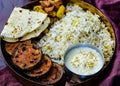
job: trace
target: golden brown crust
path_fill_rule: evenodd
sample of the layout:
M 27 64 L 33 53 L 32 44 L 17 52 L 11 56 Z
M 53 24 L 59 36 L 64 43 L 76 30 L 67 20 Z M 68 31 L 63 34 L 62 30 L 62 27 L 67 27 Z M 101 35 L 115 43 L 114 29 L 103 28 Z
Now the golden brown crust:
M 57 63 L 53 63 L 53 65 L 51 69 L 46 75 L 45 77 L 41 78 L 40 83 L 44 85 L 51 84 L 53 84 L 57 82 L 62 78 L 63 72 L 63 68 L 59 65 Z
M 31 69 L 39 63 L 41 59 L 42 55 L 42 51 L 37 47 L 32 44 L 30 45 L 24 44 L 20 44 L 22 45 L 17 46 L 13 53 L 12 60 L 13 63 L 18 67 L 24 70 L 26 70 Z
M 13 43 L 7 42 L 5 44 L 5 48 L 8 54 L 12 55 L 12 53 L 17 46 L 21 44 L 31 44 L 31 40 L 26 40 L 28 41 L 17 42 Z
M 47 73 L 50 69 L 52 65 L 52 63 L 51 59 L 47 56 L 43 56 L 41 62 L 40 61 L 40 66 L 34 69 L 29 72 L 27 72 L 27 75 L 31 77 L 39 77 Z

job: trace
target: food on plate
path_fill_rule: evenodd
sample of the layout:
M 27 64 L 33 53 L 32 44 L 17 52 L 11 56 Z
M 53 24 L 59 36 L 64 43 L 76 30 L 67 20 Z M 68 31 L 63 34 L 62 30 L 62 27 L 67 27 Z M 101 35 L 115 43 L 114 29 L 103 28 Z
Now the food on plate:
M 37 5 L 33 7 L 33 10 L 38 12 L 47 13 L 41 8 L 44 8 L 40 5 Z
M 52 7 L 47 7 L 43 9 L 48 13 L 52 11 L 53 11 L 54 7 L 55 6 L 50 6 Z
M 51 3 L 49 2 L 51 1 L 45 0 L 47 1 L 43 0 L 40 0 L 40 2 L 43 8 L 44 7 L 49 7 Z
M 46 29 L 50 22 L 50 19 L 48 18 L 46 18 L 39 28 L 33 31 L 32 32 L 25 35 L 21 38 L 21 41 L 23 41 L 31 38 L 38 37 L 40 34 L 41 33 Z
M 56 15 L 60 20 L 64 15 L 65 9 L 64 5 L 61 5 L 58 10 L 56 14 Z
M 45 75 L 47 76 L 42 77 L 40 81 L 41 84 L 46 85 L 50 84 L 54 84 L 59 81 L 62 77 L 63 73 L 63 68 L 59 65 L 57 63 L 53 63 L 53 65 L 49 72 Z
M 96 73 L 102 68 L 104 69 L 111 59 L 112 56 L 114 52 L 115 46 L 115 41 L 114 32 L 111 26 L 102 13 L 101 13 L 96 9 L 95 9 L 88 4 L 84 4 L 84 2 L 81 3 L 77 2 L 75 3 L 73 2 L 78 0 L 72 0 L 73 3 L 66 3 L 67 1 L 62 2 L 62 0 L 38 0 L 23 7 L 25 8 L 15 7 L 15 8 L 11 14 L 1 34 L 2 41 L 7 53 L 3 50 L 3 54 L 5 54 L 11 58 L 5 58 L 12 67 L 16 72 L 24 77 L 29 79 L 29 80 L 39 84 L 47 86 L 48 85 L 55 85 L 60 83 L 61 86 L 61 79 L 63 85 L 67 82 L 71 85 L 75 84 L 80 83 L 80 84 L 88 80 L 92 78 L 90 77 L 94 77 L 94 73 Z M 66 50 L 70 47 L 77 44 L 78 43 L 86 43 L 91 44 L 100 50 L 100 52 L 104 55 L 105 63 L 103 65 L 103 61 L 100 57 L 99 53 L 89 48 L 76 48 L 79 50 L 74 50 L 70 52 L 66 62 L 64 58 Z M 93 74 L 93 76 L 88 77 L 85 75 L 90 75 Z M 76 75 L 83 75 L 82 77 Z M 15 43 L 10 43 L 13 42 Z M 79 53 L 77 52 L 80 51 Z M 69 70 L 66 69 L 68 68 Z
M 41 76 L 45 74 L 49 71 L 52 66 L 52 62 L 50 58 L 48 56 L 44 55 L 41 60 L 40 65 L 36 68 L 28 72 L 27 73 L 28 76 L 33 77 L 39 78 Z
M 42 54 L 42 52 L 39 48 L 39 47 L 34 44 L 29 45 L 27 44 L 22 44 L 18 46 L 17 46 L 13 53 L 11 60 L 12 60 L 13 64 L 17 66 L 19 68 L 23 70 L 29 70 L 33 68 L 39 64 L 41 60 Z
M 10 43 L 18 42 L 20 40 L 17 38 L 10 38 L 2 36 L 2 39 L 7 42 L 12 42 Z
M 65 58 L 64 56 L 65 64 L 66 66 L 68 70 L 69 70 L 75 74 L 80 75 L 86 75 L 84 76 L 88 75 L 86 76 L 92 75 L 96 73 L 101 70 L 104 64 L 104 59 L 103 55 L 99 52 L 99 50 L 89 45 L 87 46 L 84 44 L 79 45 L 81 44 L 78 45 L 73 47 L 69 49 L 66 53 Z
M 51 0 L 40 0 L 40 3 L 43 8 L 41 9 L 45 10 L 45 12 L 49 13 L 53 11 L 54 10 L 58 10 L 61 4 L 62 6 L 62 3 L 63 5 L 62 0 L 53 0 L 55 1 Z
M 112 35 L 109 30 L 107 26 L 101 21 L 100 16 L 94 13 L 94 14 L 87 10 L 82 9 L 79 5 L 75 4 L 69 4 L 66 6 L 66 10 L 68 10 L 68 11 L 64 17 L 63 17 L 52 25 L 51 26 L 49 32 L 44 35 L 40 40 L 39 42 L 39 46 L 41 47 L 43 54 L 45 54 L 49 56 L 52 60 L 53 61 L 63 65 L 64 64 L 64 60 L 63 58 L 64 54 L 68 47 L 72 46 L 73 44 L 82 43 L 87 43 L 91 44 L 95 46 L 104 54 L 105 60 L 106 62 L 109 61 L 114 51 L 113 49 L 115 44 L 115 39 L 110 35 Z
M 21 41 L 26 40 L 28 39 L 25 39 L 29 37 L 26 37 L 21 40 L 22 36 L 23 37 L 28 34 L 32 33 L 29 38 L 30 39 L 30 38 L 38 36 L 38 32 L 40 34 L 42 31 L 46 29 L 46 28 L 49 24 L 49 17 L 48 19 L 47 14 L 39 12 L 37 12 L 26 9 L 18 7 L 15 7 L 12 12 L 7 22 L 4 27 L 2 32 L 1 35 L 3 39 L 4 40 L 10 42 L 15 42 L 20 40 Z M 37 32 L 38 30 L 37 35 L 31 36 L 32 35 L 36 32 L 36 30 Z M 42 24 L 45 23 L 47 24 Z M 11 39 L 13 40 L 10 40 Z
M 62 0 L 53 0 L 55 1 L 51 0 L 40 0 L 39 3 L 40 1 L 40 5 L 37 5 L 33 7 L 33 10 L 39 12 L 47 13 L 49 17 L 50 17 L 53 22 L 54 19 L 54 22 L 63 17 L 65 13 L 65 6 L 63 4 Z M 53 24 L 52 21 L 51 24 Z
M 12 43 L 8 42 L 5 43 L 5 48 L 8 54 L 12 55 L 14 50 L 15 50 L 16 47 L 22 44 L 25 44 L 30 45 L 31 44 L 31 40 L 27 40 L 25 41 Z

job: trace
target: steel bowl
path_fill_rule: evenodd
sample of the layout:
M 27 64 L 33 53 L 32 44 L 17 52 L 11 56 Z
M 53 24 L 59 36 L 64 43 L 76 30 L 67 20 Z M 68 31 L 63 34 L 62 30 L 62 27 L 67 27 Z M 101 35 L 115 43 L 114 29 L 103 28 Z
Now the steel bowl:
M 93 45 L 85 43 L 80 43 L 73 45 L 67 49 L 64 55 L 64 60 L 65 66 L 67 70 L 67 73 L 69 70 L 69 73 L 76 75 L 78 78 L 83 79 L 87 78 L 91 76 L 93 76 L 102 70 L 105 62 L 105 59 L 103 53 L 101 53 L 101 51 Z M 93 52 L 94 50 L 94 57 L 96 52 L 99 56 L 99 57 L 96 56 L 96 58 L 99 58 L 101 59 L 101 63 L 100 68 L 96 68 L 96 72 L 90 72 L 90 70 L 85 73 L 82 74 L 81 72 L 80 74 L 77 72 L 80 72 L 84 69 L 78 70 L 79 66 L 80 68 L 80 64 L 83 66 L 81 67 L 85 66 L 81 64 L 81 61 L 82 63 L 85 59 L 86 60 L 88 61 L 88 57 L 89 58 L 91 58 L 86 55 L 84 55 L 86 56 L 82 58 L 84 59 L 82 62 L 81 60 L 83 59 L 78 56 L 80 55 L 79 52 L 83 50 L 84 48 L 84 53 L 86 51 L 87 52 L 91 52 L 92 51 Z M 76 71 L 71 69 L 71 68 L 75 68 L 76 70 Z M 76 59 L 74 58 L 76 55 L 77 58 Z M 75 60 L 74 61 L 74 62 L 71 61 Z M 82 55 L 84 54 L 80 53 L 82 54 Z M 92 59 L 89 60 L 90 61 Z M 93 62 L 95 62 L 94 60 Z M 91 69 L 93 69 L 92 67 Z M 85 63 L 86 65 L 86 62 Z M 88 73 L 89 72 L 91 73 Z

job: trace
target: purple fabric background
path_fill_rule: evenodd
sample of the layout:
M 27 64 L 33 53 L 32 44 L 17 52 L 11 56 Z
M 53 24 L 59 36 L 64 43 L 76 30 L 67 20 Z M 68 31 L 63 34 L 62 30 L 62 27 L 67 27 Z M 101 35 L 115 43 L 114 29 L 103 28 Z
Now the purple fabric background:
M 112 62 L 111 68 L 109 69 L 107 73 L 103 74 L 102 79 L 100 79 L 95 85 L 95 81 L 92 85 L 93 86 L 120 86 L 120 66 L 119 68 L 120 62 L 120 33 L 119 31 L 120 27 L 120 0 L 84 0 L 84 1 L 89 3 L 91 4 L 103 12 L 107 17 L 111 23 L 115 31 L 117 43 L 115 44 L 117 44 L 116 51 L 114 58 Z M 0 33 L 1 31 L 2 30 L 4 25 L 8 18 L 14 6 L 22 6 L 24 5 L 29 1 L 31 0 L 0 0 Z M 1 68 L 0 73 L 0 86 L 22 86 L 9 72 L 2 58 L 2 55 L 0 50 L 0 70 Z

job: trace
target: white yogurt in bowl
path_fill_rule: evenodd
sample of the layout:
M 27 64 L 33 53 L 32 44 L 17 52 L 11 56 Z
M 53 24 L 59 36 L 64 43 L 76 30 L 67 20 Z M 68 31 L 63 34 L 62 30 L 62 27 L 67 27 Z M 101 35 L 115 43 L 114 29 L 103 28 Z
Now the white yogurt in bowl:
M 100 71 L 102 68 L 104 64 L 104 59 L 103 54 L 101 54 L 99 50 L 95 47 L 91 45 L 87 44 L 78 44 L 74 46 L 73 46 L 67 50 L 64 56 L 65 65 L 67 69 L 71 71 L 73 73 L 78 75 L 87 76 L 92 75 Z

